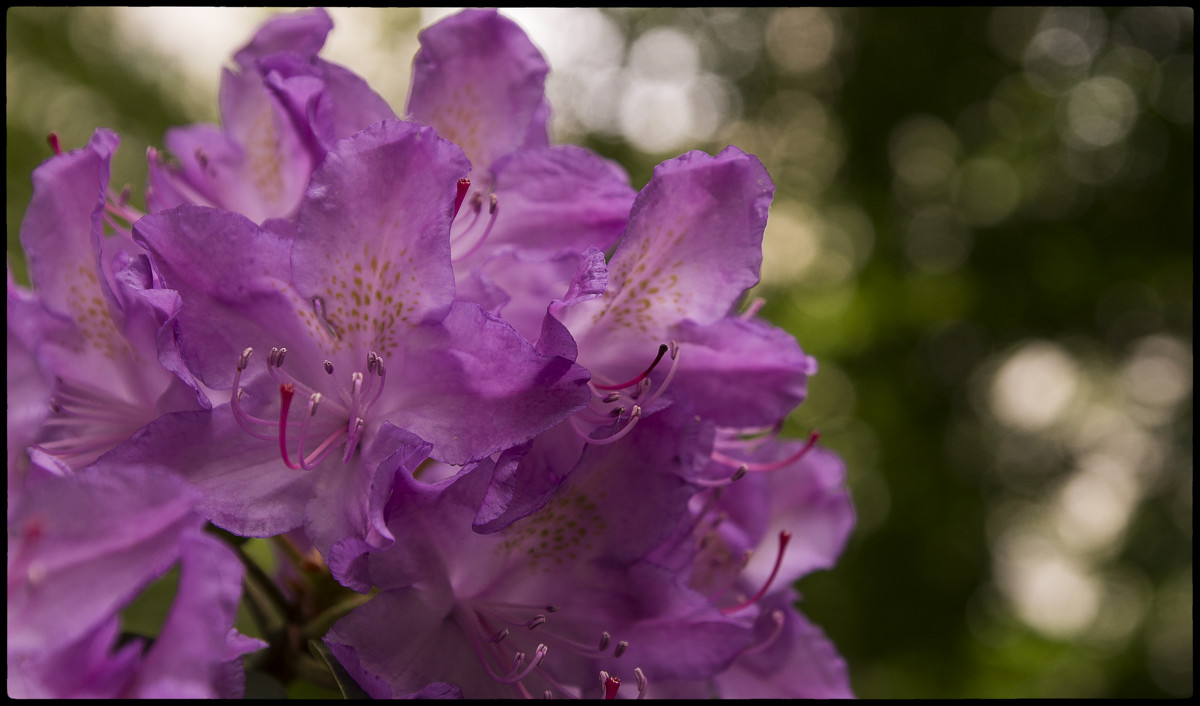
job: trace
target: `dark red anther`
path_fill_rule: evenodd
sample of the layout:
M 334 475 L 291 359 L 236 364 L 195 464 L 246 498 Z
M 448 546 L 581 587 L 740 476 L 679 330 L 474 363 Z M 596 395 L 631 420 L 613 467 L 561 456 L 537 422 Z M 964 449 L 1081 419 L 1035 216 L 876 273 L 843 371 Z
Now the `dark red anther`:
M 456 198 L 452 218 L 456 216 L 471 186 L 471 182 L 469 178 L 462 178 L 458 180 Z
M 57 133 L 52 132 L 47 135 L 47 141 L 55 155 L 61 155 L 62 151 Z

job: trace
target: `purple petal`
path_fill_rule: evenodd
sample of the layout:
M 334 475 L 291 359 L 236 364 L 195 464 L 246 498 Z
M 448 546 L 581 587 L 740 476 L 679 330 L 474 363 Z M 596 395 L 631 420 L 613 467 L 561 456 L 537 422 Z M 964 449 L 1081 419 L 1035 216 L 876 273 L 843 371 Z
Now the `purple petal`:
M 809 699 L 854 698 L 849 681 L 846 663 L 823 632 L 792 606 L 797 596 L 793 590 L 783 590 L 763 600 L 763 612 L 756 626 L 757 640 L 772 640 L 764 649 L 740 657 L 733 667 L 718 676 L 715 680 L 721 698 L 756 699 Z M 771 638 L 775 628 L 769 613 L 779 610 L 784 616 L 784 625 L 778 636 Z
M 144 467 L 176 473 L 204 493 L 197 509 L 216 524 L 239 535 L 262 537 L 276 535 L 299 526 L 304 522 L 304 509 L 312 495 L 319 476 L 313 472 L 288 469 L 282 462 L 278 445 L 252 437 L 243 430 L 233 418 L 228 405 L 223 405 L 210 412 L 181 412 L 166 415 L 149 424 L 130 441 L 98 459 L 93 467 L 114 468 L 123 466 Z
M 327 36 L 333 27 L 333 23 L 327 12 L 322 7 L 309 10 L 291 13 L 274 15 L 261 26 L 252 39 L 235 53 L 234 59 L 244 69 L 252 68 L 256 59 L 281 51 L 289 51 L 309 55 L 316 55 L 324 45 Z
M 494 181 L 491 188 L 497 196 L 500 215 L 486 242 L 491 251 L 514 249 L 521 252 L 524 259 L 556 257 L 564 252 L 581 252 L 592 246 L 605 251 L 615 243 L 623 231 L 636 195 L 624 170 L 618 165 L 583 148 L 571 144 L 519 151 L 502 158 L 492 169 Z
M 191 512 L 197 497 L 176 478 L 131 467 L 97 471 L 66 478 L 47 478 L 27 488 L 9 524 L 8 565 L 8 650 L 43 653 L 79 639 L 106 620 L 154 578 L 166 572 L 178 556 L 180 537 L 197 526 L 198 518 Z
M 449 228 L 458 180 L 469 168 L 459 149 L 428 129 L 389 119 L 337 143 L 313 178 L 299 217 L 298 235 L 292 257 L 296 287 L 307 296 L 323 296 L 330 319 L 364 350 L 375 350 L 384 355 L 398 347 L 402 331 L 422 321 L 438 321 L 445 315 L 453 296 L 453 277 L 449 257 Z M 363 319 L 375 322 L 373 327 L 362 326 Z
M 258 223 L 270 217 L 291 216 L 301 199 L 316 161 L 286 110 L 268 88 L 259 74 L 248 72 L 240 77 L 226 70 L 223 75 L 219 100 L 223 129 L 229 145 L 225 150 L 203 155 L 196 151 L 208 147 L 201 144 L 186 152 L 187 146 L 173 143 L 169 132 L 166 145 L 180 160 L 192 182 L 203 185 L 217 197 L 213 201 L 220 207 L 242 213 Z
M 412 84 L 408 101 L 408 113 L 413 119 L 432 126 L 444 137 L 460 145 L 477 169 L 484 170 L 500 157 L 517 149 L 546 146 L 547 141 L 544 83 L 548 68 L 540 53 L 517 24 L 494 11 L 469 9 L 441 21 L 419 33 L 421 47 L 414 59 Z
M 109 177 L 109 167 L 117 142 L 115 133 L 98 129 L 87 147 L 51 157 L 32 173 L 33 195 L 21 225 L 20 240 L 28 261 L 30 277 L 39 297 L 47 309 L 70 318 L 93 336 L 108 340 L 117 334 L 107 320 L 111 296 L 100 265 L 101 220 Z
M 575 275 L 567 289 L 566 295 L 561 299 L 551 302 L 547 308 L 537 346 L 538 350 L 544 354 L 556 354 L 575 360 L 578 353 L 577 345 L 569 330 L 558 319 L 570 307 L 581 302 L 592 300 L 602 295 L 607 287 L 608 273 L 603 252 L 593 248 L 584 252 L 580 259 Z
M 188 368 L 207 384 L 218 389 L 229 388 L 239 356 L 246 347 L 254 347 L 262 355 L 273 346 L 285 343 L 297 349 L 296 358 L 309 354 L 297 343 L 326 336 L 313 321 L 312 307 L 287 285 L 290 278 L 290 242 L 236 214 L 187 205 L 144 217 L 134 225 L 134 236 L 147 248 L 157 271 L 183 301 L 177 317 L 180 346 Z M 317 357 L 306 364 L 320 367 L 322 358 Z
M 235 659 L 240 672 L 240 655 L 264 647 L 266 643 L 241 636 L 231 630 L 241 595 L 243 567 L 231 550 L 215 538 L 198 534 L 184 538 L 181 547 L 181 571 L 176 596 L 162 629 L 147 653 L 127 694 L 135 698 L 241 698 L 240 690 L 231 689 L 225 674 L 225 665 Z
M 385 100 L 372 90 L 363 79 L 344 67 L 316 58 L 293 53 L 282 53 L 263 58 L 258 64 L 267 85 L 290 111 L 293 122 L 309 141 L 309 148 L 318 160 L 333 148 L 335 142 L 384 119 L 393 119 L 397 117 Z
M 762 586 L 770 575 L 775 559 L 776 537 L 781 530 L 789 530 L 791 537 L 773 585 L 787 585 L 815 570 L 828 569 L 836 563 L 855 524 L 855 513 L 845 483 L 845 464 L 832 452 L 817 445 L 791 466 L 772 471 L 750 472 L 754 476 L 761 476 L 765 482 L 747 484 L 745 488 L 739 487 L 742 482 L 757 479 L 745 478 L 730 486 L 720 499 L 722 508 L 729 504 L 732 526 L 739 523 L 739 518 L 751 518 L 746 523 L 751 538 L 761 544 L 741 575 L 747 584 L 754 587 Z M 785 459 L 804 446 L 799 441 L 772 443 L 753 458 L 762 461 Z M 739 500 L 739 493 L 754 494 L 754 499 Z M 732 508 L 742 502 L 741 511 Z
M 365 591 L 370 589 L 369 575 L 361 557 L 366 552 L 389 547 L 395 539 L 384 521 L 384 509 L 392 492 L 392 482 L 397 472 L 410 474 L 428 457 L 431 445 L 405 431 L 385 422 L 363 454 L 361 463 L 321 474 L 315 493 L 307 508 L 306 534 L 325 558 L 334 576 L 344 584 Z
M 609 263 L 609 289 L 602 298 L 573 308 L 565 321 L 580 342 L 581 360 L 589 367 L 620 368 L 627 355 L 622 342 L 662 343 L 671 327 L 685 318 L 704 325 L 725 317 L 742 293 L 757 282 L 761 260 L 761 242 L 774 186 L 759 160 L 730 146 L 715 157 L 693 151 L 659 165 L 634 204 L 626 232 Z
M 403 364 L 390 368 L 387 395 L 387 419 L 434 444 L 433 458 L 457 465 L 475 460 L 529 440 L 562 421 L 588 402 L 587 372 L 563 357 L 541 355 L 514 329 L 471 304 L 456 302 L 439 327 L 413 327 L 403 340 Z
M 787 332 L 758 321 L 730 317 L 702 326 L 690 320 L 679 321 L 667 335 L 681 346 L 679 368 L 670 393 L 684 396 L 698 413 L 720 426 L 739 427 L 769 426 L 784 417 L 805 398 L 808 376 L 815 371 L 816 361 L 802 352 L 795 339 Z
M 28 699 L 112 699 L 122 696 L 122 691 L 136 673 L 144 643 L 136 639 L 111 653 L 120 631 L 120 621 L 114 616 L 73 642 L 52 650 L 32 653 L 9 650 L 7 687 L 9 698 Z
M 10 509 L 23 482 L 23 477 L 28 461 L 25 450 L 34 440 L 43 422 L 51 411 L 50 400 L 53 379 L 35 355 L 38 338 L 38 320 L 47 316 L 31 292 L 14 283 L 10 269 L 8 274 L 7 305 L 8 352 L 7 361 L 7 412 L 8 484 Z

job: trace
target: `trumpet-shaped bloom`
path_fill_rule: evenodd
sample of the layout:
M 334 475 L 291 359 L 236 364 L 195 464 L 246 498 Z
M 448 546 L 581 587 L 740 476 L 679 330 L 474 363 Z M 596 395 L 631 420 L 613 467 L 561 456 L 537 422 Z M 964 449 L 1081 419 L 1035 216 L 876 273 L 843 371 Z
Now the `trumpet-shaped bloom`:
M 202 531 L 202 520 L 194 511 L 196 495 L 175 477 L 128 468 L 43 479 L 27 487 L 8 523 L 7 608 L 8 695 L 26 698 L 207 698 L 240 696 L 243 682 L 239 656 L 262 646 L 261 642 L 239 635 L 232 627 L 241 587 L 242 566 L 230 550 Z M 139 640 L 118 644 L 119 610 L 155 579 L 177 564 L 181 567 L 179 590 L 162 630 L 150 647 Z
M 177 330 L 184 359 L 200 379 L 216 389 L 231 389 L 231 401 L 208 414 L 170 415 L 153 423 L 139 439 L 139 449 L 105 458 L 106 463 L 147 462 L 173 465 L 206 491 L 203 509 L 220 525 L 240 534 L 267 536 L 307 524 L 314 545 L 328 555 L 336 541 L 353 536 L 379 548 L 392 541 L 381 516 L 404 437 L 396 428 L 415 434 L 437 460 L 460 465 L 524 443 L 586 403 L 586 372 L 562 357 L 541 355 L 512 328 L 471 304 L 456 302 L 449 253 L 449 232 L 457 181 L 468 169 L 460 150 L 428 129 L 397 121 L 383 121 L 337 144 L 313 176 L 293 233 L 264 229 L 238 214 L 186 205 L 145 217 L 134 228 L 166 282 L 180 291 L 184 301 Z
M 530 340 L 537 340 L 546 306 L 563 293 L 588 248 L 608 249 L 624 229 L 634 194 L 621 167 L 583 148 L 570 145 L 549 146 L 547 123 L 550 110 L 543 91 L 548 65 L 519 25 L 493 10 L 467 9 L 420 32 L 421 47 L 414 60 L 412 85 L 407 105 L 409 118 L 433 126 L 441 136 L 459 144 L 473 164 L 451 236 L 458 299 L 476 302 L 488 310 L 500 314 Z
M 576 472 L 543 509 L 489 535 L 472 532 L 471 522 L 492 475 L 489 461 L 439 483 L 425 484 L 401 473 L 388 508 L 389 529 L 405 540 L 367 557 L 370 580 L 383 591 L 335 625 L 325 641 L 372 697 L 410 696 L 436 685 L 459 690 L 465 698 L 535 696 L 599 696 L 625 679 L 628 693 L 652 691 L 655 680 L 703 679 L 723 671 L 750 642 L 753 628 L 748 618 L 724 615 L 677 573 L 643 559 L 684 517 L 693 488 L 685 479 L 705 453 L 706 440 L 688 414 L 662 414 L 638 427 L 626 444 L 589 448 Z
M 807 376 L 815 372 L 815 360 L 803 353 L 792 335 L 746 315 L 733 315 L 732 309 L 745 290 L 757 282 L 761 258 L 760 246 L 774 185 L 758 159 L 731 146 L 715 157 L 696 151 L 660 164 L 632 207 L 629 224 L 609 263 L 595 248 L 585 254 L 563 299 L 550 303 L 543 318 L 538 348 L 576 359 L 591 372 L 592 402 L 567 422 L 577 438 L 561 435 L 539 442 L 530 455 L 517 464 L 511 475 L 522 480 L 509 495 L 489 494 L 490 509 L 481 516 L 480 531 L 492 531 L 548 498 L 547 490 L 570 474 L 571 458 L 577 458 L 585 445 L 618 443 L 641 420 L 672 404 L 680 404 L 722 430 L 723 437 L 742 429 L 776 425 L 805 397 Z M 741 462 L 724 463 L 726 478 L 735 473 Z
M 18 294 L 27 341 L 45 376 L 54 380 L 48 403 L 51 409 L 33 438 L 46 465 L 77 469 L 129 438 L 138 429 L 163 412 L 206 407 L 208 401 L 179 359 L 169 335 L 179 303 L 176 293 L 158 288 L 143 254 L 116 217 L 128 215 L 108 192 L 109 167 L 118 139 L 113 132 L 98 129 L 86 147 L 53 156 L 33 172 L 34 193 L 21 227 L 21 242 L 28 258 L 34 298 Z M 14 301 L 14 288 L 10 283 L 10 308 Z
M 852 696 L 844 662 L 820 629 L 810 623 L 795 607 L 798 596 L 789 586 L 811 571 L 833 567 L 854 525 L 854 514 L 845 485 L 845 467 L 835 454 L 810 442 L 777 441 L 766 436 L 749 442 L 732 438 L 716 439 L 713 457 L 736 454 L 742 468 L 737 479 L 731 480 L 721 461 L 711 460 L 700 476 L 691 479 L 704 488 L 691 499 L 689 519 L 679 535 L 664 544 L 653 554 L 656 561 L 689 573 L 689 586 L 706 595 L 725 615 L 754 615 L 754 639 L 728 669 L 704 682 L 676 682 L 662 685 L 660 694 L 678 698 L 846 698 Z
M 744 427 L 774 424 L 804 398 L 806 377 L 816 370 L 814 360 L 802 352 L 792 336 L 751 318 L 732 315 L 732 309 L 746 290 L 758 281 L 763 233 L 774 186 L 758 159 L 730 146 L 715 157 L 694 151 L 660 164 L 634 204 L 628 226 L 607 266 L 607 285 L 603 294 L 562 309 L 557 314 L 579 347 L 579 362 L 593 372 L 593 387 L 599 398 L 618 396 L 607 406 L 637 404 L 644 409 L 661 396 L 686 398 L 699 414 L 721 426 Z M 657 350 L 666 345 L 671 357 L 646 370 Z
M 313 171 L 337 139 L 344 138 L 378 120 L 396 117 L 388 105 L 354 73 L 317 56 L 333 23 L 324 9 L 317 9 L 273 16 L 234 57 L 235 68 L 223 70 L 220 91 L 221 127 L 202 124 L 170 129 L 165 136 L 165 146 L 178 162 L 170 164 L 155 149 L 150 151 L 147 201 L 152 212 L 187 203 L 211 206 L 241 213 L 255 222 L 294 217 Z

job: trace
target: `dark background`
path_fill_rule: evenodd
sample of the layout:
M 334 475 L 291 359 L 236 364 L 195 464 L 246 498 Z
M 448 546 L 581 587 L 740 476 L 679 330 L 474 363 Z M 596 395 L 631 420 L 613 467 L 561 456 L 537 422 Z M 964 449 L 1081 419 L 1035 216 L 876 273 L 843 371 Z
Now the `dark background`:
M 551 59 L 556 140 L 583 144 L 622 163 L 640 188 L 656 163 L 689 149 L 716 150 L 733 143 L 762 158 L 778 188 L 764 247 L 763 314 L 792 333 L 822 364 L 807 401 L 789 420 L 787 432 L 800 438 L 814 428 L 846 459 L 860 522 L 837 568 L 802 579 L 803 610 L 825 628 L 849 664 L 852 684 L 860 697 L 1086 697 L 1184 696 L 1192 694 L 1192 585 L 1193 15 L 1191 8 L 848 9 L 752 8 L 510 11 Z M 96 125 L 123 135 L 113 183 L 130 183 L 139 205 L 146 151 L 172 125 L 214 120 L 218 60 L 199 84 L 178 56 L 201 43 L 186 23 L 133 25 L 111 8 L 15 8 L 6 13 L 8 261 L 18 280 L 25 276 L 16 236 L 29 195 L 29 172 L 51 153 L 44 136 L 55 130 L 66 149 L 81 146 Z M 401 113 L 416 31 L 441 11 L 335 9 L 328 57 L 364 75 Z M 232 49 L 245 40 L 266 10 L 216 15 Z

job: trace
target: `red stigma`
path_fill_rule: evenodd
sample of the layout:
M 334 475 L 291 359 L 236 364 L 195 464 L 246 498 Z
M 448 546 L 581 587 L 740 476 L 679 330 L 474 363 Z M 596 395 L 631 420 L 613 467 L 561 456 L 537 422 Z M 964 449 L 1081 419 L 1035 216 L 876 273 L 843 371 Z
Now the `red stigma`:
M 462 178 L 458 180 L 456 197 L 453 211 L 452 218 L 456 216 L 471 186 L 471 182 L 469 178 Z
M 615 699 L 621 682 L 619 677 L 614 675 L 608 675 L 604 681 L 604 699 Z
M 286 422 L 291 402 L 293 398 L 295 390 L 294 384 L 290 383 L 284 383 L 280 385 L 281 405 L 279 423 L 279 442 L 281 455 L 284 462 L 287 467 L 293 469 L 300 469 L 301 466 L 290 461 L 287 449 L 286 432 Z
M 593 387 L 598 390 L 619 390 L 637 384 L 650 375 L 650 374 L 659 363 L 667 352 L 669 348 L 667 344 L 660 344 L 656 357 L 646 370 L 631 380 L 624 383 L 612 385 L 605 385 L 593 383 Z

